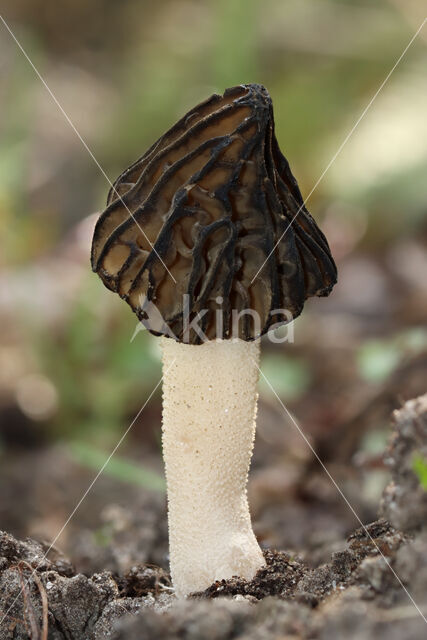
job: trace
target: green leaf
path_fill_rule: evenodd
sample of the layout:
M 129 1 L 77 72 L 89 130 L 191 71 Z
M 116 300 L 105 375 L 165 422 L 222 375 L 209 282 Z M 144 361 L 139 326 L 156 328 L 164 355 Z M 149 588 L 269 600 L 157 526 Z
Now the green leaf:
M 401 356 L 401 350 L 394 344 L 390 342 L 384 342 L 377 340 L 373 340 L 365 343 L 359 350 L 357 357 L 357 361 L 360 375 L 366 380 L 370 382 L 384 382 L 399 364 Z
M 93 533 L 93 537 L 95 542 L 97 546 L 103 548 L 107 547 L 112 544 L 113 540 L 112 530 L 110 525 L 105 525 L 100 528 L 95 530 Z
M 166 489 L 165 481 L 162 476 L 144 467 L 126 459 L 115 456 L 108 462 L 103 472 L 107 475 L 116 479 L 149 489 L 164 492 Z M 85 443 L 81 442 L 73 442 L 68 445 L 71 457 L 78 463 L 85 467 L 99 471 L 103 466 L 108 458 L 108 454 Z
M 293 358 L 288 358 L 281 355 L 272 355 L 268 354 L 263 358 L 262 367 L 262 371 L 266 378 L 278 395 L 286 400 L 294 400 L 301 396 L 307 389 L 310 383 L 310 374 L 308 366 L 304 361 Z M 269 385 L 261 374 L 260 379 L 260 384 L 261 392 L 265 395 L 272 395 L 273 393 Z
M 414 457 L 412 466 L 414 471 L 417 476 L 422 487 L 427 492 L 427 461 L 421 454 L 417 453 Z

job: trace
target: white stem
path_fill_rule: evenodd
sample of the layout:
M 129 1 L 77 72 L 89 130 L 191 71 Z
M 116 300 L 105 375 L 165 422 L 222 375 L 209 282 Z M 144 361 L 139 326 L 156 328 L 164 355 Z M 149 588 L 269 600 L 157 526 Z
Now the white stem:
M 164 380 L 163 385 L 163 452 L 167 478 L 170 557 L 172 579 L 177 595 L 181 597 L 206 588 L 216 580 L 237 575 L 250 580 L 264 563 L 264 558 L 252 530 L 246 492 L 247 479 L 254 442 L 257 398 L 256 386 L 258 378 L 259 342 L 247 342 L 240 340 L 211 341 L 198 346 L 178 343 L 168 338 L 162 338 Z

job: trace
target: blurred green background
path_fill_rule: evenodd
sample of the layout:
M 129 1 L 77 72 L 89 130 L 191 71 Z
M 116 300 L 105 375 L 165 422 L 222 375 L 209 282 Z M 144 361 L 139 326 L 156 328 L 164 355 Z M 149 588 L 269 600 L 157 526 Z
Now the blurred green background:
M 147 1 L 14 0 L 2 14 L 111 181 L 191 106 L 213 93 L 238 83 L 259 82 L 268 88 L 273 99 L 278 140 L 306 197 L 424 18 L 425 2 L 397 0 L 177 0 Z M 56 464 L 71 459 L 75 476 L 99 468 L 161 377 L 157 339 L 142 331 L 131 341 L 137 322 L 121 299 L 106 290 L 89 266 L 89 247 L 94 223 L 106 200 L 109 184 L 5 28 L 0 23 L 0 426 L 1 526 L 53 535 L 56 526 L 45 516 L 35 526 L 11 515 L 11 483 L 30 453 L 55 447 Z M 361 475 L 366 509 L 379 496 L 385 478 L 379 455 L 385 445 L 390 411 L 407 398 L 425 391 L 427 346 L 427 144 L 427 30 L 423 29 L 309 200 L 308 207 L 328 237 L 339 271 L 339 283 L 330 298 L 310 301 L 295 325 L 295 344 L 264 345 L 263 370 L 325 460 L 344 474 L 352 467 Z M 163 491 L 160 449 L 161 392 L 159 388 L 106 470 L 114 482 Z M 290 427 L 267 386 L 260 384 L 261 402 L 254 474 L 311 464 L 311 454 Z

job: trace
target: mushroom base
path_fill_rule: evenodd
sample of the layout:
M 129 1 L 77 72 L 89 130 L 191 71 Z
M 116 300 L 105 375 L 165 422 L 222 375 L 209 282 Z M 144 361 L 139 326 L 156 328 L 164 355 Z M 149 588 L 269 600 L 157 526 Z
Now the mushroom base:
M 167 338 L 162 338 L 163 366 L 163 447 L 168 493 L 168 512 L 171 574 L 176 594 L 181 597 L 206 588 L 215 581 L 236 576 L 252 579 L 258 569 L 266 563 L 252 529 L 246 491 L 247 478 L 254 444 L 257 397 L 258 364 L 260 348 L 259 341 L 251 342 L 232 340 L 211 341 L 197 346 L 179 343 Z

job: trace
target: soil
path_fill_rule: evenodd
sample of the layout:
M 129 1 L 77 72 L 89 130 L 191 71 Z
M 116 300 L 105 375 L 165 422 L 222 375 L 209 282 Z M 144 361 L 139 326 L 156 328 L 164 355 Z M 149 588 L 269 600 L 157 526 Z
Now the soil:
M 427 608 L 427 495 L 412 467 L 415 454 L 427 458 L 427 395 L 408 402 L 395 414 L 392 438 L 385 457 L 393 478 L 384 491 L 380 507 L 380 518 L 366 526 L 357 528 L 346 539 L 324 542 L 321 550 L 313 547 L 298 555 L 292 551 L 265 550 L 266 564 L 250 582 L 238 578 L 214 583 L 205 592 L 193 594 L 184 601 L 176 601 L 166 568 L 164 520 L 157 519 L 163 500 L 151 497 L 139 513 L 111 507 L 106 516 L 109 536 L 102 547 L 87 544 L 88 536 L 75 537 L 75 564 L 54 547 L 46 556 L 48 544 L 30 539 L 22 541 L 5 532 L 0 533 L 0 638 L 50 640 L 123 640 L 166 639 L 223 640 L 237 638 L 252 640 L 277 638 L 374 640 L 417 640 L 425 636 Z M 145 562 L 128 564 L 139 555 Z M 161 561 L 152 564 L 156 553 Z M 147 534 L 147 518 L 151 525 Z M 328 555 L 327 561 L 317 561 Z

